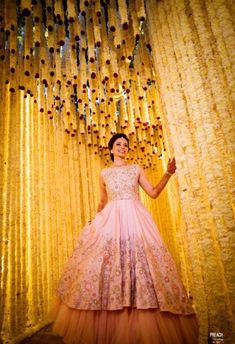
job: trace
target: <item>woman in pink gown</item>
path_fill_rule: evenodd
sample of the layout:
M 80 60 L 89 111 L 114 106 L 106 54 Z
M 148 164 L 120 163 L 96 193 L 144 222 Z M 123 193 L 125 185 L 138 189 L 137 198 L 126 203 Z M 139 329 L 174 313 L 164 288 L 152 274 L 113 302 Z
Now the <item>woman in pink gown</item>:
M 65 343 L 72 344 L 196 344 L 198 340 L 198 326 L 197 319 L 172 257 L 159 233 L 157 227 L 148 211 L 140 200 L 139 189 L 139 184 L 150 197 L 155 198 L 159 195 L 176 169 L 175 159 L 169 160 L 166 172 L 155 188 L 149 182 L 142 167 L 137 164 L 127 164 L 125 160 L 129 147 L 129 141 L 126 135 L 121 133 L 113 136 L 109 142 L 110 153 L 113 165 L 102 170 L 100 176 L 101 198 L 95 218 L 85 226 L 77 241 L 74 251 L 68 260 L 56 289 L 54 299 L 49 314 L 49 318 L 54 321 L 52 329 L 55 334 L 62 336 Z

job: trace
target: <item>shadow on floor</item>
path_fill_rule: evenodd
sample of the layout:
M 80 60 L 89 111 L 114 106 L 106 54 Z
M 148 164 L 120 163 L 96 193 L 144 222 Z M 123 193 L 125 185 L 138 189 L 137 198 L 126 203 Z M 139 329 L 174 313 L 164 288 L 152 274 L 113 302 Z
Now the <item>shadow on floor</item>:
M 52 325 L 48 325 L 43 328 L 30 337 L 25 339 L 19 343 L 22 344 L 42 344 L 40 343 L 47 344 L 64 344 L 64 343 L 61 337 L 57 336 L 55 336 L 52 332 Z

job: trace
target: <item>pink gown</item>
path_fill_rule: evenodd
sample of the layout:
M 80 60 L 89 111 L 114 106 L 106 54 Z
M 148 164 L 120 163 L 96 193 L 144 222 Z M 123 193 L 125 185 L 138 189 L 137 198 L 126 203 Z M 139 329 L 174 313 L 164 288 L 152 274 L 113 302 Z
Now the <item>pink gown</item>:
M 97 213 L 91 223 L 86 225 L 79 236 L 72 254 L 66 264 L 56 289 L 54 299 L 49 312 L 49 318 L 54 322 L 52 329 L 54 333 L 63 337 L 64 343 L 73 344 L 196 344 L 198 340 L 198 324 L 195 312 L 187 295 L 172 257 L 160 235 L 157 227 L 148 211 L 140 200 L 138 178 L 138 164 L 130 164 L 124 166 L 104 168 L 101 172 L 105 182 L 109 201 L 101 212 Z

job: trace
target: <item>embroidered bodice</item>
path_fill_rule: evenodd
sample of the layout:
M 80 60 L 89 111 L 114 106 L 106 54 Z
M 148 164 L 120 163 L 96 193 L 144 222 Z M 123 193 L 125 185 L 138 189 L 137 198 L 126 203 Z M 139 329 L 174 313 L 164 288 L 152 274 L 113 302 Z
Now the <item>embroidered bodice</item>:
M 103 169 L 101 172 L 106 185 L 106 188 L 109 200 L 133 199 L 138 200 L 140 199 L 139 193 L 138 174 L 138 164 L 128 164 L 121 166 L 114 166 Z

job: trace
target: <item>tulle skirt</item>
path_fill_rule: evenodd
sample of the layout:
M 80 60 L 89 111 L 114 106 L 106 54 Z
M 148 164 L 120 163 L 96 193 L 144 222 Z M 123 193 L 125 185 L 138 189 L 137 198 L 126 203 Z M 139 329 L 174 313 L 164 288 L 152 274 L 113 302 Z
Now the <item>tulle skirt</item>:
M 50 320 L 54 321 L 52 329 L 54 334 L 63 337 L 64 343 L 69 344 L 198 344 L 198 324 L 195 314 L 184 315 L 167 312 L 162 312 L 158 309 L 139 309 L 126 307 L 121 310 L 83 310 L 71 308 L 64 303 L 59 297 L 55 297 L 49 315 Z

